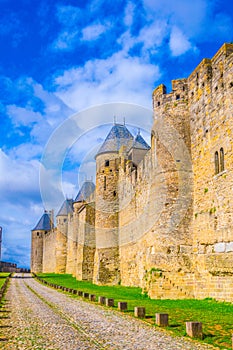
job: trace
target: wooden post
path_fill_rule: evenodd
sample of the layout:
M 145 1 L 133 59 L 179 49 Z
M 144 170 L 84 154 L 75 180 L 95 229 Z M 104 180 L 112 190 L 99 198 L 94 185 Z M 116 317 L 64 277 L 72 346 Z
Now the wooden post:
M 127 302 L 118 302 L 118 308 L 120 311 L 124 311 L 127 310 Z
M 82 296 L 83 294 L 83 292 L 82 291 L 78 291 L 78 296 Z
M 89 300 L 92 301 L 96 301 L 96 295 L 92 294 L 89 295 Z
M 156 313 L 156 324 L 159 326 L 164 327 L 168 326 L 168 314 Z
M 106 298 L 106 306 L 113 307 L 114 307 L 114 299 L 110 298 Z
M 186 322 L 186 331 L 187 335 L 188 335 L 193 338 L 198 338 L 202 339 L 203 335 L 202 330 L 202 323 L 200 322 Z
M 98 300 L 100 304 L 105 304 L 106 298 L 103 296 L 99 296 Z
M 83 297 L 85 298 L 89 298 L 89 293 L 85 292 L 83 292 Z
M 145 307 L 135 307 L 134 309 L 134 313 L 135 317 L 144 318 L 145 318 Z

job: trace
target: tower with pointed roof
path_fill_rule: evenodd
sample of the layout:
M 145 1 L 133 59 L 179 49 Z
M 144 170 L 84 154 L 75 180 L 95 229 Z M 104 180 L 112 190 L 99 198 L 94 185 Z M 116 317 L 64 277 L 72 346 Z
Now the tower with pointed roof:
M 121 148 L 126 148 L 128 149 L 133 142 L 133 137 L 125 125 L 118 124 L 114 124 L 101 147 L 96 155 L 96 211 L 95 220 L 96 244 L 94 278 L 94 283 L 103 284 L 117 284 L 120 280 L 119 257 L 119 198 L 118 193 L 119 175 L 120 157 L 119 152 Z
M 78 280 L 84 280 L 93 281 L 94 262 L 95 246 L 96 248 L 95 239 L 95 187 L 94 183 L 90 180 L 86 180 L 83 184 L 75 199 L 74 203 L 73 224 L 75 236 L 75 241 L 76 247 L 74 251 L 75 267 L 75 275 Z M 73 246 L 74 249 L 74 243 Z
M 51 214 L 46 211 L 45 211 L 35 227 L 31 232 L 32 237 L 31 242 L 31 271 L 37 273 L 43 272 L 43 244 L 44 236 L 50 231 L 52 227 Z
M 68 229 L 68 225 L 69 215 L 72 215 L 73 209 L 73 199 L 66 199 L 63 203 L 60 209 L 57 214 L 56 219 L 57 224 L 56 241 L 57 241 L 56 248 L 56 273 L 65 273 L 66 271 L 67 259 L 67 243 Z

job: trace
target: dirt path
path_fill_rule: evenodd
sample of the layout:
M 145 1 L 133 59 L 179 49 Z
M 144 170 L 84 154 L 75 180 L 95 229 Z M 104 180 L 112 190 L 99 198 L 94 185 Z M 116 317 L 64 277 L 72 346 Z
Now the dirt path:
M 210 346 L 200 345 L 184 339 L 171 337 L 164 332 L 155 329 L 141 321 L 115 311 L 93 304 L 76 299 L 57 291 L 42 285 L 33 279 L 25 276 L 24 278 L 12 278 L 6 296 L 6 302 L 4 308 L 0 310 L 0 349 L 17 349 L 24 350 L 35 349 L 58 350 L 63 349 L 67 350 L 110 349 L 119 350 L 123 349 L 128 350 L 189 350 L 214 349 Z

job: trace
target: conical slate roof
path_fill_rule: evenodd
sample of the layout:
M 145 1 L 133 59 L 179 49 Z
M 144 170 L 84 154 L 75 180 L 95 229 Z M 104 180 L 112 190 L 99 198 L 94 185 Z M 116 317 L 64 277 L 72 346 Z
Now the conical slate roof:
M 95 190 L 95 186 L 93 182 L 91 181 L 86 180 L 83 184 L 75 199 L 75 202 L 79 202 L 86 201 L 91 195 Z
M 149 150 L 150 148 L 150 147 L 140 134 L 139 132 L 138 135 L 136 137 L 132 146 L 132 148 L 142 149 Z
M 50 214 L 45 211 L 41 218 L 33 230 L 33 231 L 36 230 L 43 230 L 47 231 L 51 230 L 51 218 Z
M 114 152 L 118 152 L 120 150 L 121 146 L 125 146 L 129 147 L 129 146 L 133 141 L 133 137 L 132 135 L 126 127 L 125 125 L 117 124 L 115 124 L 110 131 L 101 147 L 100 148 L 96 155 L 97 156 L 104 153 Z
M 73 201 L 73 199 L 66 199 L 62 205 L 59 211 L 58 210 L 57 216 L 66 216 L 73 211 L 72 207 Z

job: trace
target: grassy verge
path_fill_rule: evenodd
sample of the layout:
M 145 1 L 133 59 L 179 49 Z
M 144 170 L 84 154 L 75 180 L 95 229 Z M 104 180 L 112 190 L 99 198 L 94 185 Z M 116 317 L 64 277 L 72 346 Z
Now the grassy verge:
M 208 343 L 223 349 L 232 349 L 231 340 L 231 335 L 233 332 L 233 304 L 224 302 L 218 302 L 212 299 L 197 300 L 193 299 L 179 300 L 153 300 L 141 294 L 141 288 L 118 286 L 98 286 L 88 282 L 82 281 L 78 281 L 70 275 L 66 274 L 37 274 L 42 278 L 48 282 L 94 294 L 98 297 L 102 295 L 106 297 L 115 299 L 115 306 L 120 301 L 128 301 L 128 313 L 133 315 L 134 306 L 144 306 L 146 309 L 146 321 L 154 325 L 155 313 L 169 313 L 169 325 L 166 329 L 175 335 L 182 336 L 186 335 L 185 328 L 185 321 L 198 321 L 203 323 L 203 327 L 204 339 L 200 342 Z
M 0 288 L 3 286 L 6 280 L 6 279 L 10 274 L 11 273 L 6 273 L 0 272 Z

